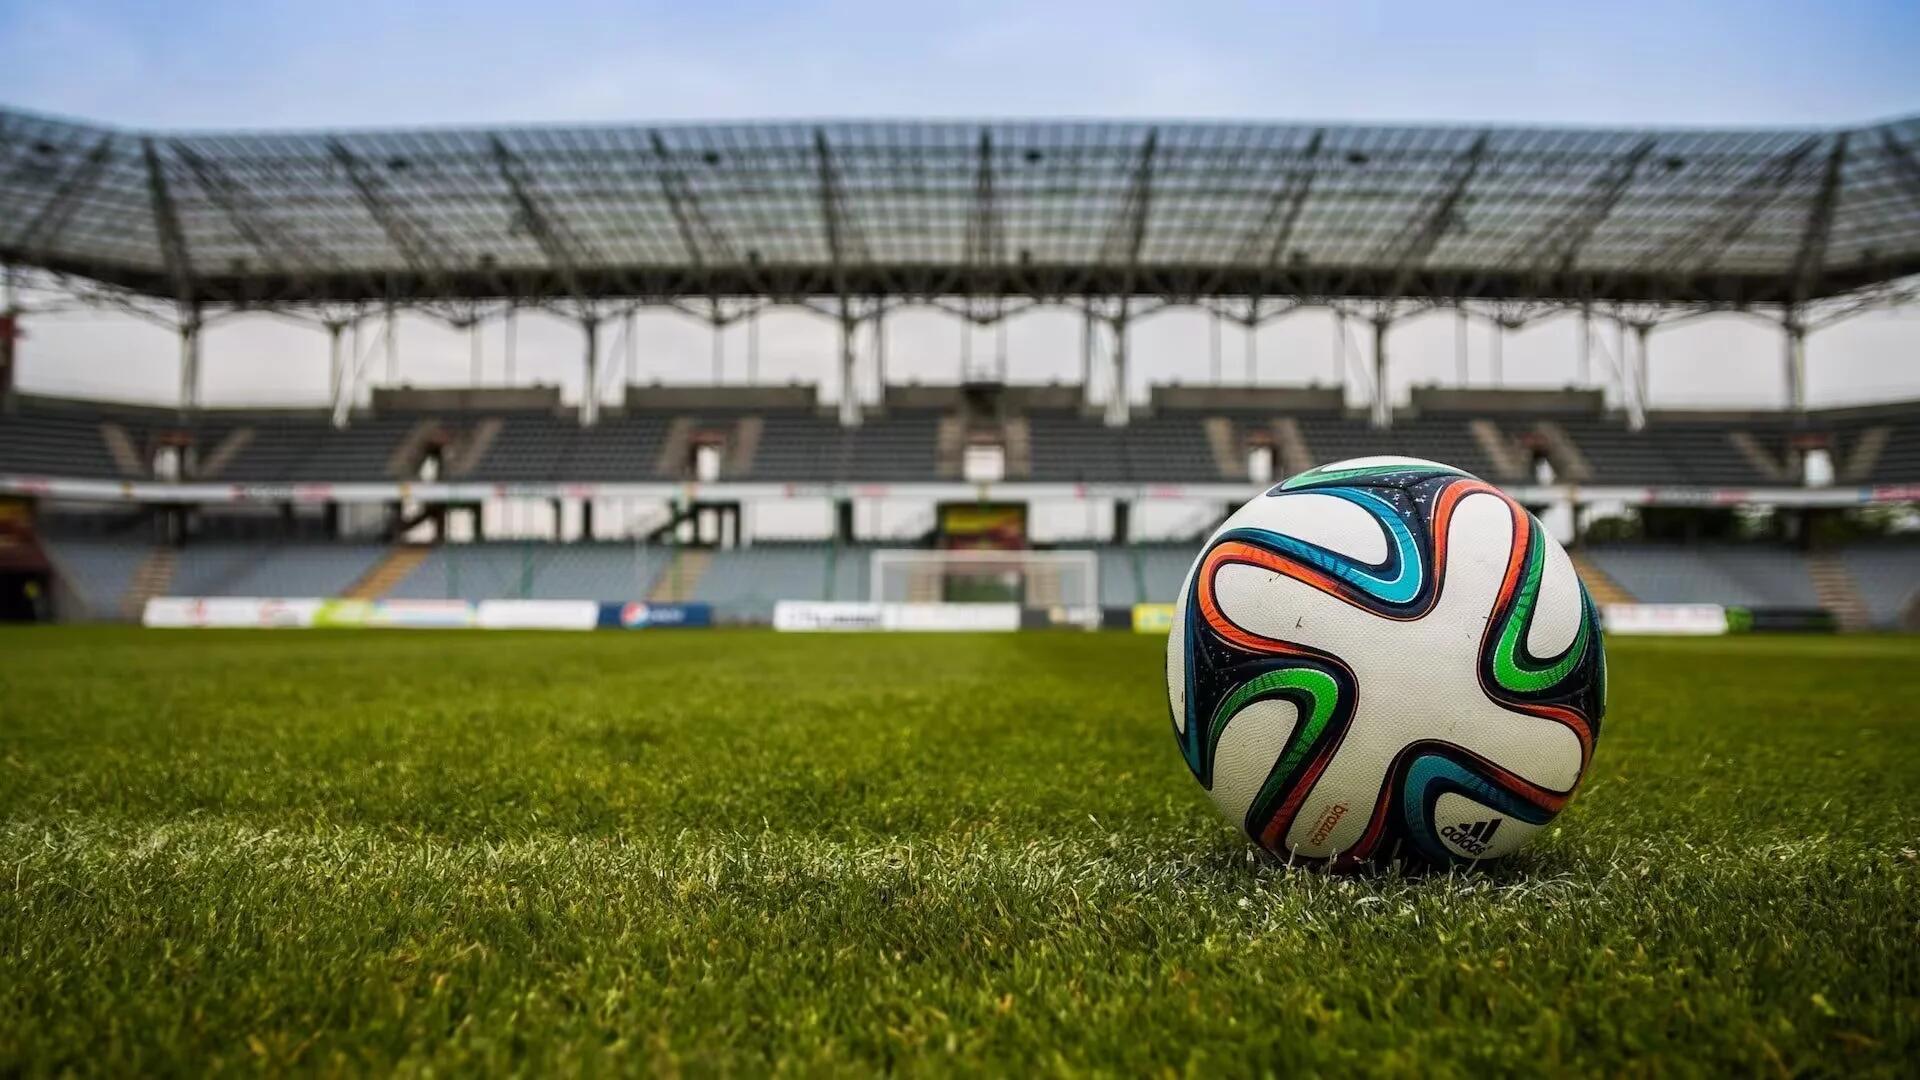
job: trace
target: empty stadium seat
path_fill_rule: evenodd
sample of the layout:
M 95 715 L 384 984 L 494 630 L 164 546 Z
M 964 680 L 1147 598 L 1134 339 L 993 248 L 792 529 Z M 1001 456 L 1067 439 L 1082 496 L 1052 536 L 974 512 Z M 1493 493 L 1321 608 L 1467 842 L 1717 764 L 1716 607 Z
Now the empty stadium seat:
M 1890 540 L 1855 544 L 1842 549 L 1840 555 L 1868 609 L 1873 625 L 1881 629 L 1917 629 L 1904 625 L 1904 621 L 1920 597 L 1920 542 Z
M 577 599 L 623 601 L 643 599 L 673 554 L 672 547 L 626 543 L 591 543 L 571 544 L 503 541 L 435 546 L 416 569 L 391 590 L 390 597 L 398 599 Z
M 386 553 L 385 545 L 370 543 L 256 543 L 228 541 L 190 543 L 179 550 L 169 596 L 334 597 L 342 595 Z
M 121 603 L 138 568 L 151 549 L 151 544 L 142 539 L 127 537 L 58 537 L 42 535 L 40 541 L 62 584 L 80 601 L 83 611 L 78 614 L 91 619 L 112 619 L 121 617 Z
M 23 413 L 0 416 L 0 472 L 22 475 L 70 478 L 115 478 L 120 473 L 100 433 L 101 416 L 94 415 L 37 414 Z
M 865 560 L 824 543 L 766 543 L 714 552 L 711 564 L 694 587 L 693 599 L 712 604 L 723 617 L 738 619 L 768 619 L 779 600 L 828 600 L 844 587 L 842 575 L 853 576 L 853 570 L 836 565 L 844 554 L 848 563 Z
M 1642 602 L 1709 603 L 1735 606 L 1812 608 L 1820 606 L 1803 554 L 1791 549 L 1760 544 L 1706 543 L 1648 543 L 1589 545 L 1585 554 L 1629 593 Z

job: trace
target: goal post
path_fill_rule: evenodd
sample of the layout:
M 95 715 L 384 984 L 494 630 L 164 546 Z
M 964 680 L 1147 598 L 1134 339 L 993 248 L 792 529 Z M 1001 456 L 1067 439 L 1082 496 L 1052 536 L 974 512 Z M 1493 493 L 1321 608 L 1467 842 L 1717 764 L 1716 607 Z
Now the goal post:
M 992 550 L 882 549 L 871 553 L 869 600 L 882 604 L 934 604 L 975 603 L 1018 604 L 1024 620 L 1050 625 L 1097 627 L 1099 623 L 1099 553 L 1089 550 L 1059 551 Z

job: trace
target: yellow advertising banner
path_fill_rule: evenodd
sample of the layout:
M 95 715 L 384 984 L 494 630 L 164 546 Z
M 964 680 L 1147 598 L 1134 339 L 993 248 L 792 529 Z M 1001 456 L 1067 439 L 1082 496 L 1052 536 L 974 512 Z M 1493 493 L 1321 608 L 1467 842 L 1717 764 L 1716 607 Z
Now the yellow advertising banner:
M 1164 635 L 1170 632 L 1173 624 L 1175 605 L 1168 603 L 1138 603 L 1132 607 L 1132 624 L 1134 632 Z

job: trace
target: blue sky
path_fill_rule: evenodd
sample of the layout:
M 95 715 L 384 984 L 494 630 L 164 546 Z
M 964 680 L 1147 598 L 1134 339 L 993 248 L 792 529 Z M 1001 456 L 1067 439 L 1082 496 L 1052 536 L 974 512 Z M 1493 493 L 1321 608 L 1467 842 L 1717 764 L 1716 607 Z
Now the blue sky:
M 1474 3 L 840 3 L 468 3 L 140 3 L 127 0 L 0 0 L 0 104 L 108 123 L 178 129 L 847 116 L 1131 116 L 1667 125 L 1834 125 L 1920 113 L 1920 2 Z M 174 391 L 174 352 L 166 334 L 106 314 L 32 320 L 20 380 L 27 389 L 164 399 Z M 1770 404 L 1778 399 L 1778 343 L 1761 326 L 1721 318 L 1655 335 L 1657 401 Z M 316 332 L 242 319 L 208 335 L 208 387 L 211 400 L 315 400 L 324 384 L 324 341 Z M 1814 335 L 1809 345 L 1812 396 L 1827 402 L 1920 392 L 1920 315 L 1878 314 Z M 1141 382 L 1205 374 L 1206 320 L 1184 312 L 1142 322 L 1135 344 Z M 796 313 L 767 321 L 767 374 L 831 383 L 831 331 Z M 1268 378 L 1328 377 L 1331 321 L 1304 315 L 1262 331 Z M 1036 315 L 1016 321 L 1009 351 L 1028 377 L 1072 377 L 1078 362 L 1072 318 Z M 643 326 L 643 376 L 686 379 L 707 372 L 711 356 L 704 329 L 664 315 Z M 933 315 L 899 319 L 893 351 L 907 370 L 928 379 L 953 377 L 961 330 Z M 1504 354 L 1513 381 L 1559 384 L 1570 375 L 1571 329 L 1563 322 L 1514 335 Z M 407 328 L 404 374 L 416 382 L 458 382 L 468 374 L 467 342 L 425 322 Z M 1443 323 L 1396 331 L 1398 383 L 1449 377 L 1454 369 L 1452 326 Z M 575 333 L 567 326 L 526 326 L 521 376 L 576 381 Z M 1475 330 L 1476 378 L 1484 378 L 1489 343 Z M 1228 328 L 1227 357 L 1240 356 L 1239 330 Z
M 432 3 L 134 2 L 127 0 L 0 0 L 0 99 L 14 105 L 133 125 L 175 127 L 351 125 L 838 115 L 1153 116 L 1702 124 L 1850 123 L 1920 109 L 1920 4 L 1905 2 L 1539 2 L 1147 4 L 1129 3 L 701 3 L 503 2 Z

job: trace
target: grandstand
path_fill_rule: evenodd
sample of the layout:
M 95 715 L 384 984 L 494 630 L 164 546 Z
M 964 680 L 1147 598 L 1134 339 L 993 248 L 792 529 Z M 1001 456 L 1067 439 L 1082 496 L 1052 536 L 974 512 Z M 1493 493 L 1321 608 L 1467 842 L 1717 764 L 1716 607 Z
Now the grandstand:
M 63 481 L 110 481 L 149 512 L 55 494 L 42 533 L 54 566 L 74 582 L 69 615 L 118 618 L 145 596 L 348 595 L 404 538 L 379 516 L 372 527 L 342 528 L 333 489 L 389 506 L 406 493 L 442 492 L 447 502 L 571 499 L 584 505 L 693 492 L 706 504 L 805 491 L 820 500 L 981 498 L 1059 499 L 1078 489 L 1122 499 L 1237 500 L 1250 487 L 1249 455 L 1265 448 L 1280 471 L 1384 452 L 1449 460 L 1505 485 L 1535 505 L 1621 502 L 1658 509 L 1754 500 L 1815 515 L 1920 490 L 1920 467 L 1904 450 L 1908 431 L 1920 426 L 1920 403 L 1779 417 L 1651 413 L 1637 432 L 1588 394 L 1422 394 L 1398 426 L 1384 431 L 1334 405 L 1316 409 L 1285 391 L 1231 390 L 1232 408 L 1191 391 L 1164 394 L 1124 428 L 1072 408 L 1026 407 L 1019 393 L 949 392 L 947 409 L 929 407 L 941 394 L 921 386 L 913 408 L 845 428 L 815 405 L 728 402 L 729 392 L 678 393 L 679 403 L 635 404 L 583 429 L 559 408 L 544 412 L 493 410 L 482 393 L 461 407 L 424 411 L 398 394 L 393 416 L 367 415 L 342 431 L 321 415 L 204 412 L 192 417 L 22 396 L 0 427 L 0 471 L 19 489 L 58 492 Z M 435 543 L 380 595 L 408 599 L 665 599 L 680 538 L 624 535 L 619 523 L 591 523 L 572 538 Z M 1810 547 L 1766 543 L 1637 541 L 1589 544 L 1585 557 L 1635 600 L 1807 609 L 1832 606 L 1815 588 Z M 878 538 L 847 533 L 815 541 L 724 544 L 676 598 L 712 604 L 729 619 L 765 620 L 777 599 L 863 600 L 866 552 Z M 1190 545 L 1109 537 L 1101 552 L 1101 598 L 1108 607 L 1171 599 L 1190 558 Z M 1900 626 L 1919 588 L 1907 567 L 1920 564 L 1920 546 L 1878 541 L 1833 552 L 1876 626 Z M 942 434 L 1010 449 L 1001 481 L 969 486 Z M 197 533 L 179 545 L 154 523 L 160 507 L 195 506 Z M 139 594 L 135 579 L 153 551 L 175 550 L 161 587 Z M 1816 448 L 1833 461 L 1833 484 L 1808 486 L 1803 464 Z M 717 449 L 717 473 L 696 484 L 694 444 Z M 171 460 L 176 479 L 158 476 L 154 463 Z
M 1157 501 L 1223 509 L 1286 473 L 1343 458 L 1394 453 L 1456 462 L 1540 509 L 1564 508 L 1583 572 L 1617 599 L 1829 612 L 1849 628 L 1914 622 L 1920 545 L 1861 527 L 1863 506 L 1898 514 L 1920 496 L 1920 401 L 1810 410 L 1804 398 L 1804 335 L 1852 312 L 1903 301 L 1920 264 L 1920 119 L 1838 130 L 1632 131 L 1183 124 L 789 124 L 479 131 L 213 135 L 123 132 L 0 109 L 0 254 L 7 328 L 33 320 L 21 285 L 170 317 L 181 332 L 181 400 L 161 408 L 19 394 L 0 374 L 0 495 L 32 507 L 35 524 L 11 582 L 49 582 L 59 618 L 128 618 L 149 597 L 309 596 L 409 600 L 598 600 L 709 604 L 723 620 L 766 621 L 777 600 L 864 600 L 872 548 L 943 541 L 935 528 L 906 537 L 857 526 L 863 504 L 1084 503 L 1105 607 L 1173 599 L 1195 537 L 1139 541 L 1131 511 Z M 1444 307 L 1507 329 L 1576 312 L 1589 350 L 1597 320 L 1622 330 L 1613 386 L 1546 391 L 1423 387 L 1401 404 L 1378 392 L 1357 407 L 1339 387 L 1161 386 L 1139 403 L 1124 395 L 1131 321 L 1178 303 L 1251 327 L 1315 306 L 1371 328 L 1372 386 L 1387 386 L 1389 329 L 1411 315 Z M 841 387 L 831 400 L 809 386 L 603 387 L 604 327 L 644 307 L 675 307 L 728 326 L 776 303 L 817 309 L 839 326 Z M 582 327 L 587 395 L 571 403 L 550 387 L 361 391 L 366 363 L 341 354 L 343 333 L 415 310 L 467 328 L 529 306 L 565 315 Z M 1043 303 L 1078 308 L 1088 326 L 1079 385 L 892 386 L 871 343 L 891 310 L 930 302 L 982 324 Z M 1778 321 L 1786 408 L 1774 413 L 1662 411 L 1646 395 L 1649 332 L 1673 318 L 1736 310 Z M 200 405 L 199 336 L 218 313 L 290 312 L 324 326 L 334 346 L 331 397 L 306 409 L 214 409 Z M 771 540 L 745 525 L 755 506 L 823 506 L 832 524 L 806 540 Z M 1590 522 L 1625 515 L 1641 534 L 1582 542 Z M 1734 519 L 1734 506 L 1771 512 L 1763 528 Z M 13 334 L 4 332 L 0 373 L 12 371 Z
M 1446 460 L 1507 484 L 1590 488 L 1769 489 L 1785 502 L 1808 490 L 1803 462 L 1815 450 L 1831 460 L 1835 486 L 1920 483 L 1920 402 L 1777 415 L 1650 412 L 1638 431 L 1589 392 L 1419 391 L 1391 429 L 1379 429 L 1339 404 L 1297 403 L 1289 391 L 1224 387 L 1210 395 L 1163 395 L 1121 427 L 1083 409 L 1024 405 L 1017 393 L 920 387 L 912 409 L 881 408 L 859 426 L 845 427 L 814 402 L 764 404 L 759 393 L 721 388 L 651 403 L 645 390 L 591 427 L 581 427 L 566 408 L 534 412 L 489 407 L 487 393 L 470 394 L 462 407 L 422 410 L 403 392 L 381 395 L 401 403 L 392 413 L 376 409 L 337 429 L 323 413 L 200 410 L 191 415 L 18 395 L 0 430 L 0 474 L 21 479 L 169 482 L 200 498 L 204 485 L 390 484 L 439 480 L 494 485 L 654 485 L 700 479 L 716 484 L 937 485 L 962 479 L 960 449 L 969 444 L 1008 449 L 1002 480 L 1009 484 L 1244 485 L 1251 451 L 1271 449 L 1278 472 L 1349 457 L 1390 453 Z M 712 474 L 695 476 L 698 448 L 719 451 Z

